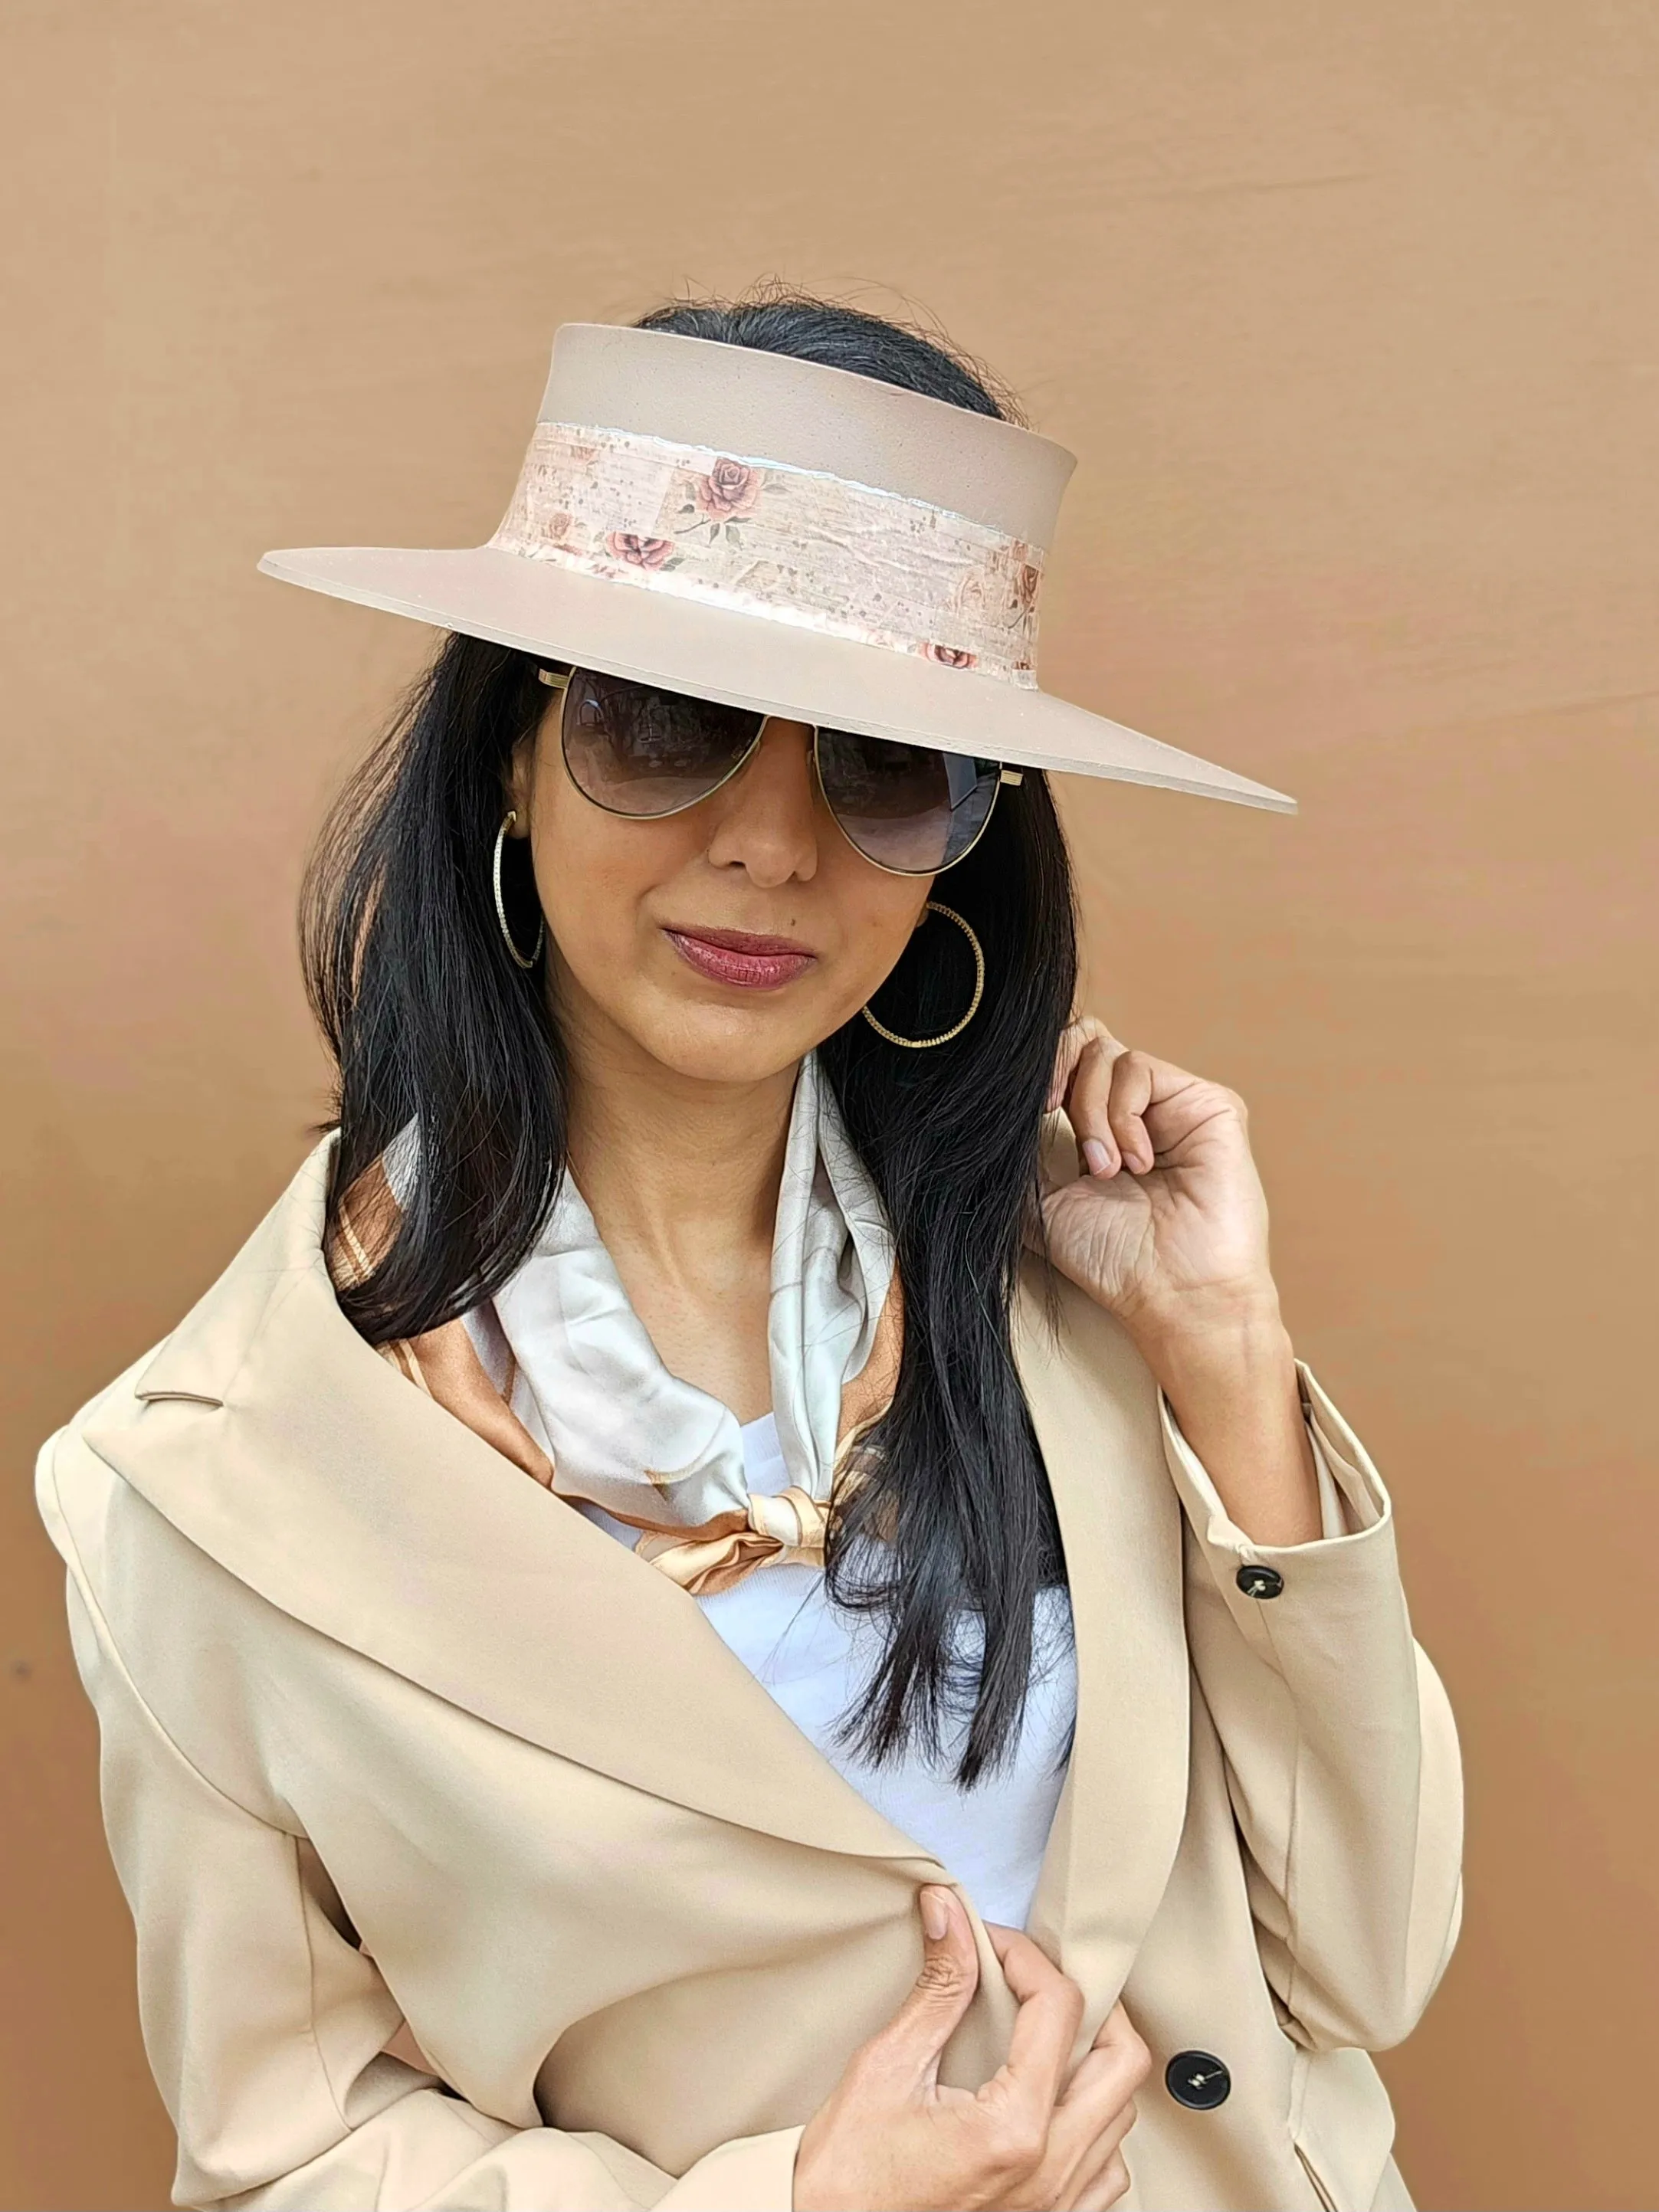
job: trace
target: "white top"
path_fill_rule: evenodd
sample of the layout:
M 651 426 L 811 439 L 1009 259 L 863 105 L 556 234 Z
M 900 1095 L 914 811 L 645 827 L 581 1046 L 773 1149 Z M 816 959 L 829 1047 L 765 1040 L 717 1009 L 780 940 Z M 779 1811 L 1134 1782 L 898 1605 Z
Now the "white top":
M 1036 1657 L 1020 1739 L 1012 1757 L 968 1792 L 951 1778 L 966 1724 L 947 1732 L 941 1757 L 930 1762 L 915 1747 L 878 1767 L 836 1741 L 836 1723 L 856 1705 L 879 1651 L 880 1626 L 830 1603 L 821 1572 L 801 1565 L 767 1565 L 698 1604 L 723 1641 L 831 1764 L 889 1821 L 942 1864 L 971 1899 L 982 1918 L 1021 1929 L 1025 1925 L 1064 1776 L 1064 1760 L 1075 1711 L 1076 1677 L 1066 1592 L 1058 1588 L 1042 1592 L 1036 1608 Z M 774 1419 L 770 1413 L 741 1428 L 745 1478 L 752 1493 L 776 1495 L 788 1482 Z M 596 1506 L 572 1500 L 599 1525 L 631 1546 L 636 1534 Z

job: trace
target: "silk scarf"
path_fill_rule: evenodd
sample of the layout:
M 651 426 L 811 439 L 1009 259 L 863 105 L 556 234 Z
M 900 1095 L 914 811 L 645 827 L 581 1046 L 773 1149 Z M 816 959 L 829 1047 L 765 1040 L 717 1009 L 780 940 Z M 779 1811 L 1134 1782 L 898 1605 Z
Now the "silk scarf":
M 859 1443 L 890 1404 L 902 1344 L 902 1308 L 890 1230 L 875 1188 L 845 1133 L 830 1086 L 811 1054 L 796 1079 L 776 1211 L 768 1331 L 773 1410 L 789 1485 L 780 1495 L 750 1494 L 738 1419 L 726 1405 L 667 1370 L 631 1304 L 584 1199 L 567 1172 L 535 1248 L 489 1305 L 426 1335 L 383 1347 L 406 1375 L 557 1496 L 596 1505 L 635 1531 L 638 1555 L 696 1595 L 715 1593 L 764 1565 L 787 1561 L 821 1566 L 834 1486 L 855 1465 Z M 344 1235 L 350 1272 L 367 1271 L 368 1253 L 349 1219 Z M 400 1177 L 392 1158 L 386 1174 L 394 1198 Z

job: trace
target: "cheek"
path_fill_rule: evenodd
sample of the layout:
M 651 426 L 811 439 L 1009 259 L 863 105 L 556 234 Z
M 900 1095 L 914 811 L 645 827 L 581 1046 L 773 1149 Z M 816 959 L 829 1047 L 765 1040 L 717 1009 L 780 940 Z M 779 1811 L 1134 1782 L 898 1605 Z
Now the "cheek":
M 639 824 L 612 817 L 586 801 L 561 776 L 544 795 L 538 791 L 534 821 L 537 886 L 548 927 L 562 959 L 582 986 L 603 1000 L 613 997 L 637 963 L 641 948 L 643 902 L 678 862 L 672 823 Z
M 864 1003 L 904 957 L 932 890 L 932 878 L 896 877 L 881 872 L 839 838 L 825 844 L 819 889 L 836 915 L 842 957 L 836 963 L 837 993 L 854 1009 Z

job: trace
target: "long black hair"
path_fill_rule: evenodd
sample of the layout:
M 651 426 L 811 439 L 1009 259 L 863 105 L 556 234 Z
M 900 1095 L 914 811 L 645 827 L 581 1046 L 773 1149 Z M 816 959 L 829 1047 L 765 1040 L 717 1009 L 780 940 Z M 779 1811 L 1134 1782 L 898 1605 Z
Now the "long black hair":
M 904 1301 L 903 1351 L 893 1405 L 867 1441 L 864 1474 L 834 1509 L 826 1559 L 831 1592 L 884 1623 L 882 1661 L 851 1733 L 878 1760 L 914 1741 L 937 1752 L 948 1722 L 969 1721 L 956 1772 L 966 1787 L 1006 1756 L 1017 1739 L 1033 1656 L 1036 1598 L 1065 1575 L 1054 1507 L 1011 1354 L 1010 1316 L 1023 1249 L 1034 1218 L 1041 1113 L 1076 978 L 1075 922 L 1066 848 L 1045 779 L 1030 769 L 1000 803 L 980 843 L 939 888 L 977 933 L 987 965 L 981 1009 L 959 1037 L 931 1051 L 896 1049 L 856 1018 L 823 1043 L 820 1061 L 892 1223 Z M 476 1308 L 503 1285 L 534 1245 L 565 1168 L 568 1074 L 564 1048 L 539 981 L 509 959 L 494 909 L 489 865 L 510 752 L 536 726 L 546 702 L 532 655 L 454 635 L 334 808 L 308 872 L 301 910 L 302 954 L 311 1003 L 337 1062 L 338 1138 L 328 1203 L 330 1249 L 337 1243 L 343 1203 L 405 1127 L 419 1146 L 401 1218 L 372 1273 L 338 1292 L 347 1318 L 374 1345 L 418 1335 Z M 850 307 L 776 293 L 742 303 L 674 303 L 641 325 L 824 362 L 1006 420 L 988 380 L 928 337 Z M 951 1025 L 972 988 L 972 968 L 960 933 L 935 919 L 917 934 L 880 994 L 884 1021 L 903 1035 L 926 1036 Z M 532 945 L 538 924 L 523 848 L 509 845 L 508 914 L 520 945 Z M 977 1615 L 983 1638 L 964 1674 L 959 1625 Z

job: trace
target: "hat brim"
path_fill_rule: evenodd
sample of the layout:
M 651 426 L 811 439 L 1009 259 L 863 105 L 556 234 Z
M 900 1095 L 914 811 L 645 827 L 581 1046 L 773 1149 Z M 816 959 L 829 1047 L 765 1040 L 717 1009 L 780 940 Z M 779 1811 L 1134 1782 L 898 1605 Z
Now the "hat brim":
M 274 578 L 440 628 L 757 711 L 1050 771 L 1085 775 L 1196 794 L 1280 812 L 1296 811 L 1291 798 L 1053 696 L 880 647 L 600 578 L 490 546 L 462 550 L 335 547 L 272 550 L 258 565 Z

